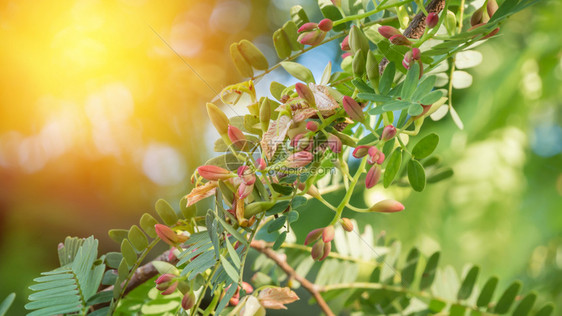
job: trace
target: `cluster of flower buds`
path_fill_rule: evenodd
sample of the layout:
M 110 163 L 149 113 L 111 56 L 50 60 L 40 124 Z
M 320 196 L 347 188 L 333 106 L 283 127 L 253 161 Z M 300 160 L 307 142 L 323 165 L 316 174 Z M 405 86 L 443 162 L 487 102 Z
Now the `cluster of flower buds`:
M 486 24 L 497 10 L 499 6 L 495 0 L 489 0 L 485 2 L 485 6 L 483 6 L 474 12 L 471 18 L 470 22 L 472 27 L 467 31 L 470 31 L 476 28 Z M 482 38 L 485 39 L 491 37 L 499 32 L 499 27 L 498 27 Z
M 318 23 L 308 22 L 302 25 L 298 30 L 299 35 L 298 40 L 301 44 L 314 46 L 320 44 L 324 39 L 327 33 L 332 29 L 333 25 L 332 20 L 328 19 L 323 19 Z
M 410 46 L 412 45 L 412 42 L 406 37 L 397 29 L 391 26 L 382 26 L 378 28 L 378 32 L 384 37 L 388 39 L 391 43 L 395 45 Z
M 239 285 L 235 293 L 229 301 L 229 305 L 232 306 L 237 306 L 240 301 L 240 291 L 241 287 Z M 246 282 L 242 282 L 242 289 L 246 292 L 246 296 L 247 294 L 251 294 L 253 292 L 253 288 L 250 284 Z M 230 285 L 225 289 L 225 293 L 227 291 L 230 286 Z
M 176 233 L 174 230 L 167 226 L 162 224 L 155 224 L 155 231 L 159 238 L 166 243 L 173 247 L 177 247 L 182 243 L 188 240 L 189 237 L 182 234 Z
M 176 275 L 169 273 L 162 275 L 155 280 L 156 286 L 156 288 L 160 291 L 162 295 L 168 295 L 174 293 L 178 287 L 179 281 Z
M 423 68 L 421 60 L 421 53 L 419 49 L 420 48 L 415 47 L 410 50 L 410 51 L 406 52 L 402 61 L 402 65 L 407 69 L 408 69 L 417 61 L 420 66 L 420 70 L 424 69 Z M 421 77 L 421 72 L 420 75 Z
M 370 146 L 362 145 L 356 147 L 352 153 L 355 158 L 362 158 L 368 155 L 367 161 L 371 166 L 366 175 L 365 184 L 367 188 L 371 188 L 377 184 L 380 179 L 382 171 L 380 165 L 385 161 L 385 156 L 376 146 Z
M 312 247 L 311 254 L 312 258 L 317 261 L 321 261 L 325 259 L 329 254 L 331 250 L 331 242 L 334 238 L 335 232 L 334 226 L 327 226 L 327 227 L 315 229 L 308 233 L 305 239 L 304 245 L 308 245 L 314 243 Z

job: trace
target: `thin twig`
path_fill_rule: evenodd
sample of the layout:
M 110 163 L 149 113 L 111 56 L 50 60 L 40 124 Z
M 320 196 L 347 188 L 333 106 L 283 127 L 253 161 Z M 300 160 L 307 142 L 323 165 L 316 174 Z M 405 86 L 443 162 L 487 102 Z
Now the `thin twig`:
M 284 258 L 283 258 L 273 250 L 267 247 L 267 244 L 263 241 L 257 240 L 251 242 L 251 247 L 267 256 L 267 257 L 275 262 L 290 278 L 295 280 L 299 282 L 316 300 L 319 306 L 326 315 L 331 316 L 335 316 L 326 302 L 321 295 L 317 286 L 313 283 L 309 281 L 305 278 L 297 274 L 295 270 L 288 264 Z

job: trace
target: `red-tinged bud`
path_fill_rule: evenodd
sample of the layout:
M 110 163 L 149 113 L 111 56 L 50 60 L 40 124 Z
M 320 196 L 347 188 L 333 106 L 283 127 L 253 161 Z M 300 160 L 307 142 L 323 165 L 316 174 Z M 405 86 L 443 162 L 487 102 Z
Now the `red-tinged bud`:
M 349 117 L 353 120 L 358 122 L 362 122 L 364 119 L 364 115 L 361 106 L 352 98 L 348 96 L 344 96 L 343 99 L 343 106 L 345 111 Z
M 256 159 L 256 164 L 258 169 L 261 170 L 265 170 L 267 166 L 267 165 L 264 159 L 260 158 Z
M 348 52 L 341 55 L 342 60 L 352 55 L 351 52 Z
M 294 136 L 290 143 L 291 147 L 296 148 L 298 147 L 300 141 L 305 135 L 302 133 Z
M 491 18 L 497 10 L 498 9 L 498 5 L 496 1 L 497 0 L 488 0 L 487 3 L 487 12 L 489 17 Z
M 325 243 L 324 245 L 323 254 L 321 258 L 317 261 L 322 261 L 328 256 L 331 251 L 331 243 Z
M 174 253 L 174 250 L 176 250 L 176 247 L 172 247 L 168 252 L 168 262 L 172 262 L 177 259 Z
M 253 174 L 248 166 L 244 165 L 244 166 L 239 167 L 237 171 L 238 176 L 242 179 L 245 184 L 249 185 L 253 185 L 256 180 L 256 178 L 254 174 Z
M 318 240 L 313 246 L 311 250 L 311 258 L 312 256 L 313 260 L 320 261 L 321 259 L 324 255 L 324 247 L 325 245 L 323 241 L 322 240 Z
M 175 278 L 176 276 L 173 274 L 168 273 L 160 276 L 155 280 L 155 282 L 157 285 L 169 282 Z
M 321 198 L 321 195 L 319 191 L 316 186 L 312 185 L 310 185 L 310 186 L 306 193 L 313 197 L 317 198 Z
M 229 301 L 229 305 L 232 306 L 237 306 L 239 302 L 239 297 L 232 297 Z
M 425 21 L 428 28 L 433 28 L 437 25 L 439 18 L 437 13 L 433 12 L 432 12 L 428 14 Z
M 253 288 L 250 284 L 246 282 L 242 282 L 242 287 L 246 293 L 247 294 L 251 294 L 253 292 Z
M 389 39 L 393 36 L 397 35 L 401 35 L 401 32 L 397 29 L 391 26 L 382 26 L 378 28 L 378 32 L 384 37 L 388 39 Z
M 411 53 L 412 51 L 412 56 L 413 60 L 420 60 L 421 56 L 421 53 L 419 48 L 415 47 L 413 49 L 412 47 Z
M 380 151 L 378 158 L 376 162 L 377 164 L 382 165 L 383 161 L 384 163 L 385 158 L 385 154 L 381 152 Z
M 155 224 L 155 229 L 156 233 L 161 240 L 168 244 L 172 246 L 176 246 L 177 244 L 185 242 L 188 238 L 188 237 L 183 235 L 179 235 L 173 230 L 167 226 L 166 226 L 162 224 Z
M 412 64 L 413 60 L 413 55 L 412 51 L 407 51 L 409 52 L 406 52 L 402 61 L 402 65 L 407 69 L 409 69 Z
M 318 28 L 323 31 L 326 32 L 330 31 L 332 29 L 333 25 L 333 24 L 332 20 L 328 19 L 322 19 L 318 24 Z
M 331 226 L 328 226 L 323 229 L 322 238 L 323 242 L 328 243 L 329 243 L 333 240 L 335 235 L 335 231 L 334 226 L 330 225 Z
M 345 51 L 347 51 L 351 50 L 349 43 L 349 35 L 347 35 L 343 40 L 341 44 L 341 49 Z
M 491 37 L 495 35 L 499 32 L 500 28 L 499 27 L 497 28 L 492 31 L 487 35 L 482 38 L 482 39 L 486 39 Z
M 327 33 L 323 32 L 319 30 L 313 30 L 315 31 L 306 32 L 299 35 L 298 40 L 300 44 L 306 45 L 315 46 L 321 43 L 325 37 Z
M 361 145 L 362 146 L 357 146 L 352 153 L 353 157 L 358 158 L 358 159 L 363 157 L 367 155 L 371 146 Z
M 306 125 L 306 129 L 310 131 L 315 132 L 318 130 L 319 126 L 318 122 L 314 121 L 308 121 Z
M 307 22 L 300 27 L 297 32 L 299 33 L 312 31 L 318 27 L 318 24 L 316 23 L 311 22 Z
M 482 23 L 483 17 L 483 8 L 480 8 L 473 13 L 470 20 L 471 25 L 474 26 Z
M 315 100 L 314 95 L 312 91 L 306 84 L 300 83 L 296 83 L 295 85 L 295 89 L 300 98 L 304 100 L 310 105 L 314 106 L 315 104 Z
M 404 35 L 400 34 L 399 35 L 395 35 L 393 36 L 389 39 L 392 44 L 396 45 L 409 46 L 412 44 Z
M 342 150 L 342 142 L 340 138 L 333 134 L 329 134 L 327 141 L 328 143 L 328 147 L 335 153 L 340 153 Z
M 183 296 L 181 303 L 182 308 L 185 310 L 189 310 L 194 306 L 196 302 L 196 298 L 193 292 L 190 291 Z
M 228 127 L 228 136 L 233 145 L 234 146 L 239 150 L 243 150 L 246 144 L 246 137 L 241 130 L 234 126 L 230 125 Z
M 348 232 L 352 232 L 354 228 L 354 226 L 352 222 L 349 218 L 341 218 L 341 224 L 343 229 Z
M 239 186 L 237 192 L 239 199 L 243 199 L 247 197 L 252 192 L 254 187 L 253 184 L 248 184 L 244 182 L 242 182 Z
M 404 210 L 404 206 L 399 202 L 391 199 L 387 199 L 379 202 L 373 205 L 369 210 L 371 212 L 376 212 L 389 213 L 398 212 Z
M 409 69 L 410 67 L 409 63 L 405 60 L 407 59 L 405 57 L 402 61 L 402 64 L 404 68 Z
M 298 144 L 298 148 L 302 150 L 310 151 L 311 147 L 311 146 L 313 142 L 310 138 L 306 137 L 302 137 L 299 141 Z
M 370 189 L 376 185 L 380 179 L 381 175 L 381 167 L 378 165 L 373 165 L 369 170 L 367 173 L 365 182 L 366 184 L 366 188 Z
M 295 153 L 288 157 L 285 162 L 286 166 L 290 168 L 296 168 L 303 167 L 309 164 L 313 159 L 313 154 L 307 151 L 302 151 Z
M 370 164 L 374 164 L 378 161 L 380 156 L 382 153 L 379 149 L 374 146 L 373 146 L 369 148 L 368 153 L 368 157 L 369 155 L 367 162 Z
M 197 168 L 197 172 L 198 172 L 200 176 L 207 180 L 212 181 L 225 180 L 230 178 L 233 176 L 231 172 L 230 171 L 220 167 L 212 165 L 205 165 Z
M 179 283 L 177 280 L 176 282 L 172 283 L 169 287 L 161 292 L 162 295 L 169 295 L 175 292 Z
M 324 228 L 317 228 L 319 229 L 315 229 L 308 233 L 305 239 L 304 245 L 307 245 L 317 240 L 322 236 Z
M 386 126 L 385 126 L 382 133 L 381 138 L 383 141 L 387 141 L 391 139 L 395 136 L 397 132 L 396 128 L 392 125 L 388 125 Z

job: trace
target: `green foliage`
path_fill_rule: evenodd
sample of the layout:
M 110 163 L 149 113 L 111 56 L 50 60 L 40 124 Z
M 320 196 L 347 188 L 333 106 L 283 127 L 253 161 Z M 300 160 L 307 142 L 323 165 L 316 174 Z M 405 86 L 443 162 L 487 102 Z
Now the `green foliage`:
M 5 315 L 12 304 L 15 298 L 15 293 L 10 293 L 0 304 L 0 316 L 4 316 Z
M 110 301 L 112 297 L 103 292 L 97 293 L 105 269 L 104 256 L 97 258 L 98 241 L 91 237 L 84 240 L 76 238 L 67 238 L 64 245 L 58 250 L 61 258 L 61 267 L 52 271 L 42 273 L 42 277 L 34 279 L 36 283 L 28 288 L 34 292 L 29 297 L 30 303 L 26 304 L 25 308 L 33 311 L 28 315 L 48 315 L 79 312 L 85 315 L 91 305 Z M 77 250 L 76 245 L 80 245 Z

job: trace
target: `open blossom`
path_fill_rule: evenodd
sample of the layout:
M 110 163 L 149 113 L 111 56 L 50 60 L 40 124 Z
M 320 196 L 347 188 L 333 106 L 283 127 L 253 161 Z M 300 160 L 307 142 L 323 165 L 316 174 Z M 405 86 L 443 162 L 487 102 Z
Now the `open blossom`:
M 379 149 L 374 146 L 373 146 L 369 148 L 368 153 L 369 157 L 367 162 L 370 164 L 381 164 L 383 163 L 385 158 L 384 153 L 382 153 Z

